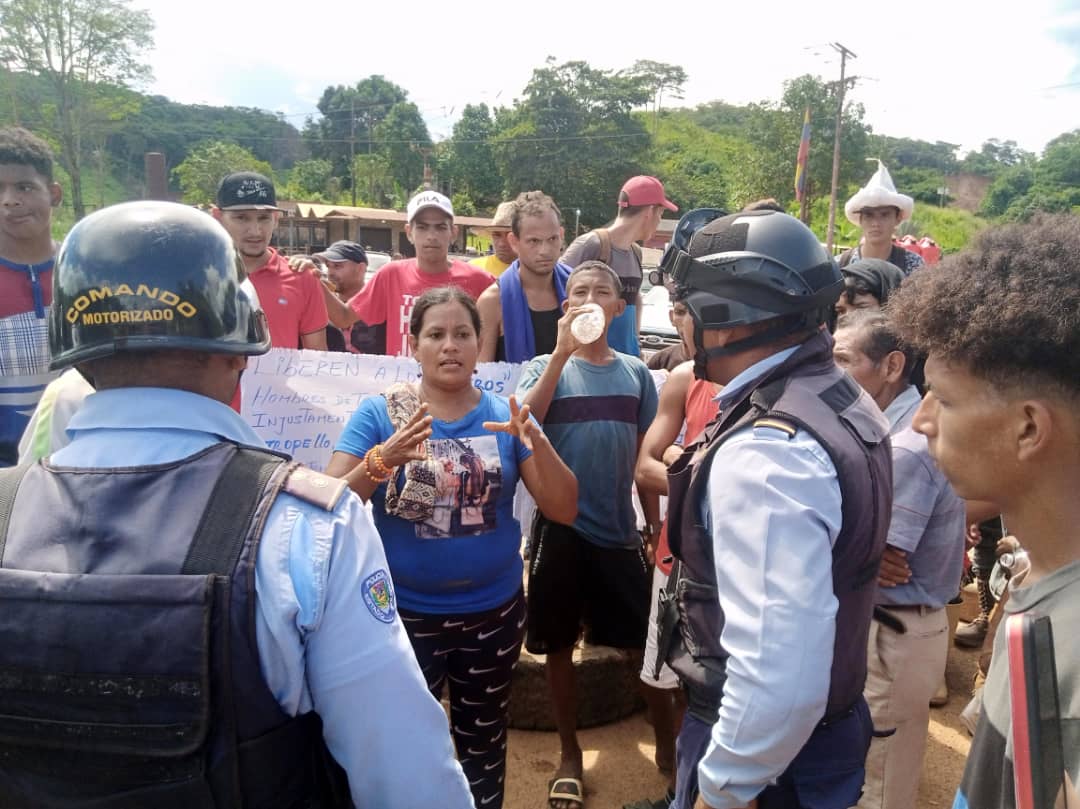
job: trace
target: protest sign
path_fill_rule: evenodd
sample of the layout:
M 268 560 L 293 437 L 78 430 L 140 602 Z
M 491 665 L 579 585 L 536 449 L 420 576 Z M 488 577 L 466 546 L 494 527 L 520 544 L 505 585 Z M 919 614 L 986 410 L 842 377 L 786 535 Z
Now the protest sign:
M 379 394 L 395 382 L 416 382 L 421 374 L 418 363 L 410 358 L 284 349 L 272 349 L 268 354 L 251 358 L 242 379 L 242 416 L 271 449 L 285 452 L 314 470 L 324 470 L 340 435 L 352 414 L 365 397 Z M 475 387 L 506 397 L 514 392 L 522 369 L 520 364 L 480 363 L 474 378 Z

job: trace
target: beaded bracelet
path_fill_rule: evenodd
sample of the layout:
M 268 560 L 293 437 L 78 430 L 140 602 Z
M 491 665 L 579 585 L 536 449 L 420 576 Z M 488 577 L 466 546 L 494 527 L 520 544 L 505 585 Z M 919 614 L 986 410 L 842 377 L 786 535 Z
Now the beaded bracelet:
M 371 461 L 372 453 L 376 451 L 374 447 L 365 454 L 363 461 L 364 472 L 366 477 L 374 483 L 379 484 L 386 482 L 391 477 L 392 472 L 383 476 L 376 476 L 371 470 Z
M 389 477 L 393 474 L 393 470 L 384 463 L 381 452 L 383 446 L 381 443 L 375 445 L 371 450 L 376 468 L 377 474 L 384 476 Z

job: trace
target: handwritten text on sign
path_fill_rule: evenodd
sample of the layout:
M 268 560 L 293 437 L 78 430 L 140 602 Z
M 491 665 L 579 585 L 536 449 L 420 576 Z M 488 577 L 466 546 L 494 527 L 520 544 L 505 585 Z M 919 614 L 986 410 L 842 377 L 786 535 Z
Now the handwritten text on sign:
M 283 451 L 316 470 L 325 469 L 334 448 L 351 415 L 366 396 L 377 395 L 396 382 L 416 382 L 420 374 L 419 364 L 411 358 L 360 355 L 304 350 L 274 349 L 265 355 L 251 358 L 242 380 L 242 416 L 271 449 Z M 523 366 L 509 363 L 481 363 L 473 380 L 476 387 L 505 397 L 514 392 Z

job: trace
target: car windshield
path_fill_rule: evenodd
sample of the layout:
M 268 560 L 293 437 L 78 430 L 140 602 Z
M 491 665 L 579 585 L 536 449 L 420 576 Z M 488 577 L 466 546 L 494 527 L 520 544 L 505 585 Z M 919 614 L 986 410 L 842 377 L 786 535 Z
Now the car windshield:
M 378 252 L 368 251 L 367 254 L 368 271 L 370 272 L 378 269 L 385 264 L 390 262 L 391 258 L 389 254 Z
M 643 301 L 641 327 L 642 333 L 649 333 L 674 336 L 676 332 L 670 321 L 669 313 L 670 303 L 668 290 L 662 285 L 651 286 L 647 291 L 643 288 Z

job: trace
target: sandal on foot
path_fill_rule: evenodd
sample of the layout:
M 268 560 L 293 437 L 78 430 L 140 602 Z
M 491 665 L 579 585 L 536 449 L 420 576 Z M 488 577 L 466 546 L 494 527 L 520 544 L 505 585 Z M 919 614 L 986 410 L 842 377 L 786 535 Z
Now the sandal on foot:
M 578 807 L 584 807 L 584 798 L 583 783 L 581 779 L 569 777 L 558 777 L 552 779 L 549 783 L 548 801 L 550 806 L 553 801 L 561 800 L 576 803 Z

